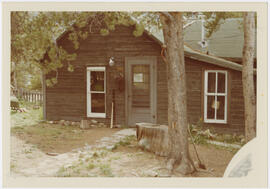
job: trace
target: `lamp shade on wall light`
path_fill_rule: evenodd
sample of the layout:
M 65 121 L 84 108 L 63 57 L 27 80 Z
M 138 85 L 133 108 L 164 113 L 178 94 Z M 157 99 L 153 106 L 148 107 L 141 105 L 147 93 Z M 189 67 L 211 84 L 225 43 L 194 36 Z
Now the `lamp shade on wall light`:
M 114 66 L 115 63 L 114 58 L 115 57 L 111 57 L 109 61 L 109 66 Z

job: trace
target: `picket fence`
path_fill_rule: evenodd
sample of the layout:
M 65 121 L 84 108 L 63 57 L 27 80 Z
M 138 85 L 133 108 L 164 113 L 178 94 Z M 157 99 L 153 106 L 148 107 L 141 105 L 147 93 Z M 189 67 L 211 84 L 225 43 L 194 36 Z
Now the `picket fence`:
M 22 89 L 16 89 L 12 90 L 14 95 L 19 99 L 22 99 L 28 102 L 38 103 L 42 103 L 43 101 L 43 94 L 41 92 L 37 91 L 31 91 L 24 89 L 20 88 Z

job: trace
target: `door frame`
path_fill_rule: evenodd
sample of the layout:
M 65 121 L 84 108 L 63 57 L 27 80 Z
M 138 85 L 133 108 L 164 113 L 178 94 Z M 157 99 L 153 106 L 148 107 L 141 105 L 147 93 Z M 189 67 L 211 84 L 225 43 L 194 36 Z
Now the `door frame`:
M 157 112 L 156 108 L 157 96 L 157 57 L 155 56 L 138 56 L 134 57 L 125 57 L 125 124 L 129 126 L 130 113 L 129 115 L 130 110 L 128 90 L 130 86 L 128 86 L 130 82 L 129 69 L 132 65 L 150 65 L 150 99 L 151 111 L 150 109 L 151 115 L 151 119 L 152 123 L 156 123 L 157 121 Z

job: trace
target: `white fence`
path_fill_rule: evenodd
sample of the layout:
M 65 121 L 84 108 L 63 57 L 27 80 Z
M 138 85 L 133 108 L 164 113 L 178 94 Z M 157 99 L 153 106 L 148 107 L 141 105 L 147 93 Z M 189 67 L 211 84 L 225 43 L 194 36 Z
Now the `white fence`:
M 22 99 L 26 101 L 35 103 L 37 102 L 42 103 L 43 101 L 43 94 L 41 92 L 37 91 L 31 91 L 24 89 L 20 88 L 22 89 L 16 89 L 12 90 L 14 96 L 15 95 L 18 99 Z

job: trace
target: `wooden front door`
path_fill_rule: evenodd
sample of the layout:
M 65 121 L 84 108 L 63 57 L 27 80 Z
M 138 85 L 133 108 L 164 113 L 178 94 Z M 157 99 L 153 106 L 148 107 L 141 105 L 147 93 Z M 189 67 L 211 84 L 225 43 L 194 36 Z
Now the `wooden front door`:
M 134 126 L 136 123 L 141 122 L 156 123 L 156 57 L 133 57 L 131 58 L 126 58 L 126 104 L 127 124 L 130 126 Z

